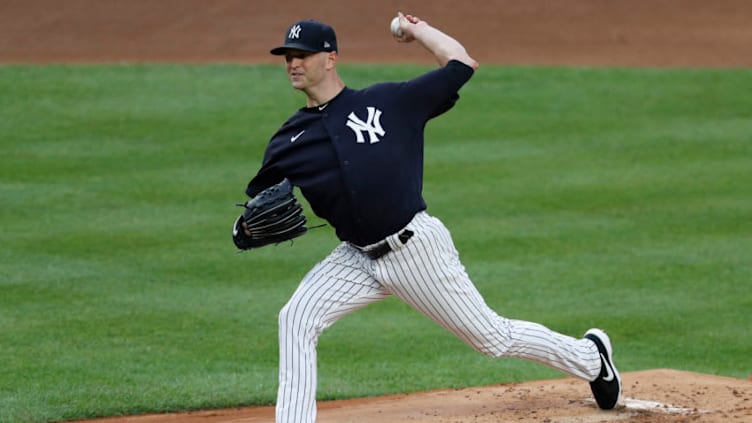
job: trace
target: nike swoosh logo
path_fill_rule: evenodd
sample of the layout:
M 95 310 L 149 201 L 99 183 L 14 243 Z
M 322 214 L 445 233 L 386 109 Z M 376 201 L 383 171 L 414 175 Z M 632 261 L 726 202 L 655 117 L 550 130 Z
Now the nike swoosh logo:
M 614 374 L 608 362 L 602 353 L 601 352 L 601 357 L 603 361 L 603 365 L 605 366 L 606 370 L 606 375 L 602 379 L 606 382 L 610 382 L 614 380 Z
M 306 130 L 302 130 L 301 132 L 296 135 L 291 137 L 290 140 L 291 142 L 295 142 L 305 131 Z
M 325 104 L 318 107 L 319 111 L 323 111 L 328 105 L 328 103 Z
M 239 224 L 238 223 L 240 218 L 238 218 L 233 226 L 233 230 L 232 232 L 233 236 L 237 236 L 239 232 L 238 228 Z

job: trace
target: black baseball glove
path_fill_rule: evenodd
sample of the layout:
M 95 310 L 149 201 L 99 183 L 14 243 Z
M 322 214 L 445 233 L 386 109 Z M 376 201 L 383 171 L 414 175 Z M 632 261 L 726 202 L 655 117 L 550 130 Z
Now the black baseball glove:
M 305 226 L 306 218 L 302 213 L 302 207 L 297 201 L 293 193 L 293 185 L 286 179 L 278 184 L 270 187 L 261 192 L 253 199 L 238 205 L 245 208 L 243 214 L 236 219 L 233 228 L 233 240 L 238 249 L 244 250 L 261 247 L 271 244 L 275 244 L 301 236 L 309 229 Z

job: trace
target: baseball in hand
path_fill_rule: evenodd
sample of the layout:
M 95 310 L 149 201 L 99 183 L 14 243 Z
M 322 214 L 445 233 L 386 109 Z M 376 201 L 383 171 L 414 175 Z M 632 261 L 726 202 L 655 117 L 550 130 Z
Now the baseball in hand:
M 403 33 L 400 27 L 400 22 L 399 17 L 396 17 L 391 21 L 390 28 L 392 35 L 398 38 L 402 38 L 404 34 Z

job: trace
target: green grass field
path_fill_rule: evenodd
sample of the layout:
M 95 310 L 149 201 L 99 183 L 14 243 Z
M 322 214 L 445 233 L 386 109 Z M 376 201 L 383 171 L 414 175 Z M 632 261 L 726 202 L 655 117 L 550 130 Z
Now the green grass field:
M 288 86 L 281 68 L 262 66 L 121 66 L 0 66 L 0 217 L 2 224 L 0 258 L 0 422 L 43 422 L 99 416 L 274 403 L 277 366 L 276 314 L 307 270 L 338 243 L 330 227 L 317 229 L 289 244 L 238 255 L 229 236 L 247 180 L 256 172 L 268 137 L 304 100 Z M 456 109 L 428 125 L 425 192 L 430 211 L 451 229 L 465 266 L 489 304 L 506 317 L 536 321 L 576 337 L 593 325 L 609 330 L 621 371 L 670 368 L 745 378 L 752 372 L 752 100 L 752 72 L 745 70 L 651 70 L 519 68 L 484 66 L 462 92 Z M 563 376 L 542 366 L 513 359 L 493 360 L 478 354 L 399 301 L 389 299 L 345 318 L 322 336 L 319 346 L 319 398 L 328 399 L 497 383 Z M 342 67 L 343 78 L 355 89 L 377 81 L 409 79 L 425 67 Z M 312 224 L 322 223 L 308 212 Z

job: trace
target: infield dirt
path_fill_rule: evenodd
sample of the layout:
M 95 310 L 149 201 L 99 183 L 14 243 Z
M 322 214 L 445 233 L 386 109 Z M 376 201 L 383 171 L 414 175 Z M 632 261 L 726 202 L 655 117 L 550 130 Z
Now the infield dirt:
M 468 0 L 461 3 L 454 0 L 318 0 L 314 2 L 299 0 L 252 1 L 244 0 L 67 0 L 63 3 L 52 0 L 3 0 L 0 4 L 0 63 L 17 62 L 251 62 L 280 63 L 267 52 L 283 41 L 287 27 L 296 20 L 311 18 L 331 23 L 337 31 L 342 62 L 385 62 L 434 63 L 417 45 L 399 45 L 393 41 L 389 32 L 389 22 L 398 10 L 418 16 L 460 39 L 473 57 L 483 63 L 613 66 L 752 67 L 752 2 L 745 0 L 641 0 L 619 1 L 587 0 L 558 1 L 554 0 Z
M 727 378 L 673 370 L 662 369 L 627 373 L 623 374 L 624 394 L 620 403 L 615 410 L 603 411 L 598 409 L 585 382 L 571 378 L 449 390 L 440 390 L 404 395 L 396 395 L 373 398 L 320 402 L 318 421 L 322 423 L 474 423 L 509 422 L 531 423 L 536 422 L 620 422 L 655 423 L 680 422 L 740 423 L 752 421 L 752 382 L 739 379 Z M 251 407 L 177 414 L 151 415 L 95 420 L 86 423 L 252 423 L 274 421 L 274 407 Z
M 449 32 L 464 43 L 471 55 L 484 64 L 650 67 L 752 67 L 752 2 L 745 0 L 648 0 L 610 1 L 502 0 L 480 1 L 432 0 L 339 1 L 153 0 L 5 0 L 0 3 L 0 63 L 176 62 L 181 63 L 278 63 L 267 51 L 281 42 L 288 24 L 307 17 L 325 21 L 337 28 L 342 63 L 377 63 L 381 62 L 432 63 L 431 59 L 415 45 L 398 45 L 389 36 L 389 22 L 397 10 L 412 13 Z M 752 422 L 752 385 L 751 381 L 670 370 L 624 372 L 624 396 L 621 406 L 609 412 L 599 411 L 592 400 L 586 383 L 571 378 L 320 403 L 319 422 L 399 423 L 536 422 Z M 189 413 L 108 418 L 95 423 L 242 422 L 273 422 L 273 407 L 254 407 Z

